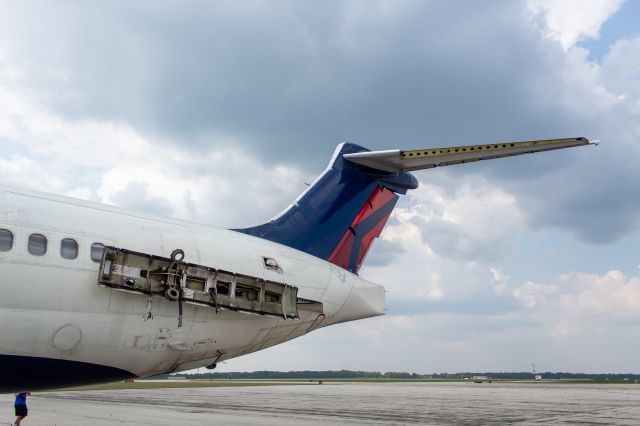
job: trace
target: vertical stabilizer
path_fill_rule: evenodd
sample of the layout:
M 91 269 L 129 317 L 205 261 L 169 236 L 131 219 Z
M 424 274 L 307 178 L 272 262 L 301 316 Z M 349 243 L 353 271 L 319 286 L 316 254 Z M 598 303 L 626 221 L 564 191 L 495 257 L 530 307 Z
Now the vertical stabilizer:
M 300 250 L 331 262 L 356 274 L 375 238 L 379 236 L 398 199 L 398 194 L 405 194 L 407 190 L 416 188 L 418 183 L 414 176 L 405 172 L 387 172 L 371 168 L 345 160 L 342 155 L 369 151 L 355 144 L 345 143 L 338 146 L 327 168 L 320 177 L 283 212 L 268 222 L 248 228 L 236 229 L 237 231 L 269 240 Z

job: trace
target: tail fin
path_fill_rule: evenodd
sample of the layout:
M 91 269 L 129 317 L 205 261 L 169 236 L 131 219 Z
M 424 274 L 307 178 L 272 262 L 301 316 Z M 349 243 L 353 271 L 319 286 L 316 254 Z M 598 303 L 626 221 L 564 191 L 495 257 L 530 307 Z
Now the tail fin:
M 326 260 L 352 272 L 357 273 L 374 239 L 379 236 L 398 199 L 398 194 L 405 194 L 407 190 L 417 188 L 418 182 L 410 171 L 566 148 L 598 144 L 583 137 L 439 148 L 408 151 L 397 150 L 371 151 L 355 144 L 345 143 L 338 146 L 325 172 L 283 212 L 265 224 L 235 230 L 286 245 Z
M 379 236 L 398 199 L 398 194 L 405 194 L 407 190 L 417 188 L 418 183 L 415 177 L 406 172 L 388 172 L 370 168 L 344 159 L 343 155 L 369 151 L 355 144 L 345 143 L 338 146 L 327 168 L 322 175 L 283 212 L 268 222 L 260 225 L 235 230 L 276 242 L 302 251 L 329 261 L 352 272 L 357 273 L 374 239 Z

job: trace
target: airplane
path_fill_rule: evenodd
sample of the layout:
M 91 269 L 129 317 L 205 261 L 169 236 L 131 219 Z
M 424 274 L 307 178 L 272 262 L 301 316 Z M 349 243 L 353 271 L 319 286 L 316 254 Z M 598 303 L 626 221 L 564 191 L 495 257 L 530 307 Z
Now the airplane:
M 286 210 L 264 224 L 228 230 L 40 192 L 0 186 L 0 322 L 0 392 L 49 389 L 126 380 L 205 367 L 214 368 L 218 363 L 294 339 L 322 327 L 385 314 L 385 287 L 365 280 L 357 274 L 374 240 L 380 235 L 400 195 L 419 186 L 411 171 L 565 148 L 596 144 L 584 137 L 571 138 L 412 150 L 372 151 L 351 143 L 340 143 L 326 169 Z

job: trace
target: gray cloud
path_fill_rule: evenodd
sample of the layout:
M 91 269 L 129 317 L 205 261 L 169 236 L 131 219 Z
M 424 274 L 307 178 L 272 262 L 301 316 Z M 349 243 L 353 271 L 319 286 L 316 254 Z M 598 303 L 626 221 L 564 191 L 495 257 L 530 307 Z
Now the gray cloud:
M 443 301 L 430 301 L 398 298 L 391 294 L 388 298 L 388 313 L 392 315 L 401 313 L 404 315 L 416 315 L 436 313 L 442 313 L 461 314 L 475 316 L 483 316 L 503 314 L 513 311 L 521 311 L 522 307 L 510 295 L 506 297 L 496 297 L 496 294 L 487 289 L 475 292 L 467 300 Z M 514 326 L 514 323 L 508 326 Z
M 557 45 L 541 42 L 524 5 L 507 2 L 450 4 L 409 1 L 399 3 L 351 1 L 316 7 L 309 3 L 280 1 L 276 3 L 198 2 L 174 7 L 169 3 L 146 2 L 135 3 L 104 2 L 101 6 L 72 3 L 53 6 L 22 3 L 3 21 L 7 38 L 19 46 L 9 60 L 25 72 L 24 85 L 46 95 L 44 101 L 57 112 L 75 118 L 125 119 L 152 134 L 167 134 L 184 144 L 210 143 L 220 136 L 233 136 L 270 157 L 303 159 L 311 153 L 325 153 L 344 139 L 377 148 L 395 145 L 415 147 L 427 144 L 448 144 L 542 133 L 531 118 L 536 114 L 542 122 L 562 112 L 552 104 L 539 106 L 529 100 L 539 95 L 532 83 L 546 84 L 561 52 Z
M 390 264 L 399 256 L 406 252 L 406 251 L 400 242 L 393 240 L 387 240 L 380 238 L 375 241 L 366 257 L 366 266 L 385 266 Z
M 131 181 L 126 185 L 124 189 L 117 191 L 113 196 L 113 202 L 120 206 L 128 208 L 137 211 L 145 212 L 163 216 L 171 216 L 173 212 L 171 205 L 168 201 L 162 198 L 154 196 L 148 192 L 148 183 L 136 181 Z
M 599 119 L 600 130 L 589 134 L 602 137 L 605 141 L 597 147 L 584 148 L 560 153 L 541 154 L 540 158 L 521 158 L 502 168 L 488 168 L 488 174 L 496 179 L 498 184 L 517 197 L 519 205 L 534 227 L 556 227 L 566 229 L 582 240 L 592 243 L 607 243 L 637 232 L 640 225 L 640 198 L 633 195 L 640 186 L 640 175 L 637 171 L 637 165 L 640 161 L 640 125 L 636 122 L 619 123 L 620 118 L 614 115 L 621 112 L 617 109 Z M 557 163 L 551 170 L 548 163 Z M 628 114 L 622 113 L 623 118 L 631 118 Z M 632 136 L 626 132 L 637 133 Z M 535 167 L 542 168 L 536 172 Z
M 427 221 L 419 217 L 415 217 L 411 222 L 420 227 L 423 241 L 436 253 L 441 256 L 449 257 L 454 259 L 472 261 L 481 260 L 487 262 L 494 261 L 503 255 L 506 250 L 512 245 L 512 241 L 503 235 L 494 235 L 488 234 L 476 235 L 472 235 L 458 224 L 444 220 L 438 217 L 434 217 Z
M 605 99 L 592 86 L 609 82 L 619 94 L 634 78 L 633 69 L 615 73 L 622 54 L 612 55 L 602 69 L 612 77 L 591 82 L 571 78 L 586 63 L 567 56 L 558 43 L 540 37 L 538 25 L 523 3 L 504 1 L 458 3 L 338 1 L 320 6 L 307 2 L 196 2 L 177 4 L 167 2 L 39 3 L 26 1 L 12 4 L 0 18 L 1 71 L 17 75 L 15 83 L 54 113 L 71 120 L 94 119 L 130 123 L 148 138 L 175 144 L 196 152 L 206 146 L 241 144 L 266 162 L 291 163 L 320 171 L 336 144 L 345 139 L 376 149 L 395 147 L 410 148 L 573 135 L 602 136 L 610 145 L 591 152 L 547 154 L 534 159 L 514 159 L 446 171 L 452 180 L 461 174 L 481 170 L 517 197 L 531 225 L 561 227 L 590 242 L 608 242 L 638 229 L 640 198 L 630 196 L 639 185 L 636 114 L 624 108 L 602 108 Z
M 375 149 L 408 148 L 582 135 L 604 139 L 598 149 L 578 149 L 421 172 L 420 179 L 442 188 L 443 200 L 431 202 L 417 193 L 399 201 L 406 215 L 419 202 L 426 210 L 425 220 L 391 217 L 385 239 L 376 241 L 362 271 L 364 277 L 387 285 L 390 316 L 323 329 L 289 344 L 258 354 L 253 368 L 308 367 L 330 363 L 336 368 L 392 368 L 399 363 L 412 371 L 439 368 L 497 369 L 532 358 L 558 368 L 599 368 L 607 358 L 612 369 L 623 369 L 636 359 L 637 342 L 630 338 L 638 321 L 613 320 L 588 312 L 576 319 L 578 324 L 608 324 L 605 334 L 549 343 L 548 331 L 563 314 L 577 311 L 573 298 L 564 306 L 547 299 L 549 310 L 524 308 L 511 293 L 527 279 L 567 269 L 588 270 L 602 268 L 555 254 L 564 247 L 587 251 L 581 243 L 540 251 L 535 242 L 517 240 L 524 221 L 506 223 L 499 204 L 487 220 L 476 205 L 459 208 L 456 219 L 449 222 L 442 206 L 457 203 L 462 184 L 503 189 L 532 228 L 558 227 L 588 242 L 604 243 L 638 231 L 640 204 L 638 101 L 640 96 L 638 39 L 617 43 L 599 65 L 586 62 L 577 48 L 566 53 L 557 42 L 540 36 L 540 22 L 531 19 L 524 2 L 329 1 L 320 3 L 276 0 L 271 2 L 60 1 L 53 3 L 23 1 L 4 4 L 0 18 L 0 122 L 0 175 L 9 182 L 63 193 L 73 189 L 134 209 L 233 227 L 268 218 L 304 187 L 312 171 L 321 171 L 338 141 L 349 140 Z M 511 243 L 541 264 L 553 255 L 553 266 L 522 267 L 522 252 L 508 260 Z M 600 249 L 615 264 L 619 246 Z M 575 353 L 590 351 L 597 356 L 583 358 L 577 367 Z M 495 268 L 518 279 L 496 279 Z M 484 202 L 482 192 L 470 191 L 470 198 Z M 421 234 L 412 226 L 402 234 L 402 223 L 417 224 Z M 601 307 L 603 297 L 592 298 Z

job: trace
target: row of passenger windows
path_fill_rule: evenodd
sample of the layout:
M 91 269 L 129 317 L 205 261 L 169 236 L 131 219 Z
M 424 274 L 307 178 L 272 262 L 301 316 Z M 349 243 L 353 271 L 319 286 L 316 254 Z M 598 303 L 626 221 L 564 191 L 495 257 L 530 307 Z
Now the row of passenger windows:
M 42 256 L 47 252 L 48 246 L 48 240 L 43 234 L 34 233 L 29 236 L 27 247 L 29 253 L 35 256 Z M 60 254 L 63 258 L 72 260 L 77 258 L 79 250 L 79 246 L 76 240 L 69 238 L 63 238 L 60 242 Z M 9 251 L 13 248 L 14 240 L 14 235 L 9 229 L 0 229 L 0 251 Z M 90 252 L 90 257 L 93 261 L 98 262 L 102 261 L 102 256 L 104 249 L 104 244 L 95 242 L 91 245 Z

